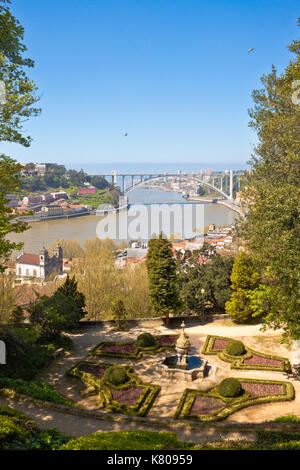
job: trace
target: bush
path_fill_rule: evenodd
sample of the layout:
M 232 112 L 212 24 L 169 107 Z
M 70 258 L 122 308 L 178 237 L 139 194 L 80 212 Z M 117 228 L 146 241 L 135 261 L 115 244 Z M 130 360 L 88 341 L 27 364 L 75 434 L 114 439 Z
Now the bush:
M 59 393 L 49 384 L 45 382 L 37 381 L 32 381 L 28 382 L 22 379 L 0 378 L 0 389 L 3 388 L 11 389 L 21 394 L 37 399 L 66 405 L 73 406 L 72 402 L 68 400 Z
M 222 381 L 219 385 L 218 389 L 221 396 L 228 397 L 236 397 L 240 395 L 242 391 L 242 389 L 241 385 L 239 381 L 233 378 L 227 378 Z
M 107 381 L 116 386 L 121 385 L 128 381 L 129 379 L 128 375 L 125 368 L 121 366 L 110 366 L 105 372 L 103 378 L 104 376 L 105 381 Z
M 245 345 L 240 341 L 234 340 L 233 340 L 229 342 L 226 347 L 226 352 L 228 355 L 235 356 L 239 356 L 243 355 L 246 351 Z
M 196 444 L 180 442 L 175 433 L 167 432 L 137 431 L 125 431 L 123 432 L 105 432 L 97 433 L 71 440 L 60 448 L 62 450 L 158 450 L 181 449 L 192 449 Z
M 142 334 L 138 336 L 137 343 L 138 346 L 145 348 L 151 347 L 156 345 L 156 343 L 155 339 L 153 335 L 149 333 L 142 333 Z

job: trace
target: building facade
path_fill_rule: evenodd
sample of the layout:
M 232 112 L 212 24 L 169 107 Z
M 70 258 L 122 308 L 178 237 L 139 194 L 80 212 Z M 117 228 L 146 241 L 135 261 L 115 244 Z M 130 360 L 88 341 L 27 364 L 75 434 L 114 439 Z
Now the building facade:
M 52 258 L 50 257 L 48 251 L 44 248 L 37 254 L 31 254 L 21 253 L 16 260 L 16 274 L 17 278 L 25 279 L 27 278 L 42 279 L 46 280 L 52 272 L 57 272 L 57 274 L 62 275 L 63 273 L 63 254 L 62 249 L 58 244 L 54 250 Z

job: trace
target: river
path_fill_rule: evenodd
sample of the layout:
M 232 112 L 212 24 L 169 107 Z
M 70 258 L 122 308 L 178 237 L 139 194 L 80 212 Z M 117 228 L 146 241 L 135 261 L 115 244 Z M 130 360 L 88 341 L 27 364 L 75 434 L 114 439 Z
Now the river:
M 60 219 L 33 223 L 29 229 L 21 234 L 10 234 L 10 240 L 17 242 L 24 241 L 24 251 L 28 253 L 38 253 L 43 246 L 47 247 L 52 243 L 62 238 L 76 240 L 82 245 L 86 239 L 94 238 L 97 233 L 96 231 L 101 217 L 92 215 L 68 219 Z M 152 189 L 140 187 L 129 193 L 129 201 L 132 208 L 147 203 L 173 204 L 187 202 L 179 193 L 169 192 L 156 188 Z M 232 223 L 238 215 L 235 212 L 224 206 L 210 203 L 200 204 L 204 209 L 204 226 L 214 223 L 217 225 L 227 225 Z M 126 216 L 124 211 L 117 215 L 118 218 Z M 192 205 L 200 205 L 197 203 Z

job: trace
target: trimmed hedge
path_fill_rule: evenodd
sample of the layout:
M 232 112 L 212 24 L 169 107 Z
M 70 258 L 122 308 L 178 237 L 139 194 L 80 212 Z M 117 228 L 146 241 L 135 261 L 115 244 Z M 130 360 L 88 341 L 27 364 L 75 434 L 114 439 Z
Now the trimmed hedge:
M 219 386 L 210 388 L 205 391 L 201 391 L 193 389 L 186 389 L 181 398 L 177 409 L 173 417 L 175 419 L 183 419 L 203 421 L 203 422 L 224 420 L 230 415 L 246 407 L 254 405 L 285 401 L 290 401 L 294 399 L 294 386 L 289 382 L 270 380 L 249 379 L 243 378 L 237 378 L 241 383 L 274 384 L 282 385 L 283 389 L 283 393 L 280 395 L 264 395 L 252 397 L 250 395 L 247 391 L 243 390 L 240 396 L 233 398 L 228 398 L 220 395 L 218 387 Z M 225 404 L 213 413 L 204 415 L 190 415 L 190 411 L 193 405 L 196 396 L 202 396 L 220 399 Z
M 149 333 L 142 333 L 142 334 L 138 336 L 136 343 L 139 347 L 143 348 L 147 348 L 152 347 L 157 345 L 157 344 L 153 335 Z
M 220 395 L 224 397 L 236 397 L 242 394 L 242 387 L 239 381 L 234 378 L 225 378 L 219 385 L 218 390 Z
M 244 354 L 240 356 L 236 356 L 228 354 L 227 347 L 224 349 L 214 349 L 213 346 L 216 339 L 222 340 L 226 341 L 230 343 L 232 340 L 231 338 L 218 336 L 214 335 L 208 335 L 202 349 L 202 353 L 206 355 L 217 355 L 219 359 L 225 362 L 229 362 L 231 365 L 231 369 L 246 370 L 268 370 L 284 372 L 291 372 L 291 366 L 289 360 L 285 358 L 277 356 L 264 353 L 258 352 L 246 346 L 245 347 L 246 349 Z M 255 355 L 263 358 L 272 359 L 281 362 L 281 366 L 257 364 L 248 364 L 243 361 L 250 358 Z
M 176 342 L 178 335 L 158 335 L 153 337 L 155 341 L 154 345 L 146 347 L 138 343 L 138 339 L 135 341 L 125 341 L 109 342 L 103 341 L 91 349 L 88 355 L 91 357 L 99 356 L 108 357 L 113 357 L 131 359 L 141 359 L 144 354 L 154 354 L 170 350 L 174 350 Z M 122 352 L 114 351 L 103 351 L 101 348 L 106 345 L 132 345 L 132 343 L 135 347 L 133 353 Z M 157 341 L 157 339 L 166 336 L 176 336 L 173 344 L 165 346 L 161 346 Z
M 151 384 L 145 385 L 139 377 L 133 374 L 133 368 L 130 366 L 119 366 L 124 368 L 129 379 L 126 382 L 118 385 L 114 385 L 108 381 L 105 375 L 100 379 L 95 376 L 91 373 L 81 371 L 80 368 L 83 364 L 93 366 L 106 366 L 108 369 L 115 366 L 114 364 L 100 363 L 81 361 L 70 368 L 66 373 L 68 375 L 79 378 L 85 383 L 92 385 L 98 392 L 104 407 L 109 409 L 114 412 L 138 416 L 146 416 L 153 404 L 161 389 L 159 385 Z M 113 389 L 117 390 L 126 389 L 133 386 L 143 388 L 143 392 L 137 401 L 133 406 L 123 404 L 114 400 L 111 391 Z
M 246 353 L 245 345 L 240 341 L 235 340 L 231 340 L 228 344 L 226 348 L 226 352 L 228 355 L 235 356 L 240 356 Z
M 116 386 L 121 385 L 129 381 L 129 377 L 125 368 L 121 366 L 115 365 L 114 365 L 105 370 L 104 379 L 112 384 Z

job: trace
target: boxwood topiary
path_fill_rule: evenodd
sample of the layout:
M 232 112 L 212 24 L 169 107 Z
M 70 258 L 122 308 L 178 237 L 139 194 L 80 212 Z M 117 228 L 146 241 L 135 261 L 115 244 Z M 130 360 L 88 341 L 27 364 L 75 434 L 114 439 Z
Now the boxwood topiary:
M 125 368 L 121 366 L 114 365 L 114 366 L 109 367 L 105 372 L 103 377 L 105 381 L 107 381 L 116 386 L 121 385 L 128 381 L 129 377 L 127 373 Z
M 149 333 L 143 333 L 137 337 L 137 345 L 144 348 L 152 347 L 156 345 L 156 341 L 153 335 Z
M 242 391 L 242 388 L 240 383 L 237 379 L 231 378 L 226 378 L 220 383 L 218 388 L 219 392 L 220 395 L 226 397 L 236 397 L 240 395 Z
M 235 356 L 239 356 L 243 355 L 246 351 L 245 345 L 240 341 L 234 340 L 230 340 L 226 347 L 226 352 L 228 355 Z

